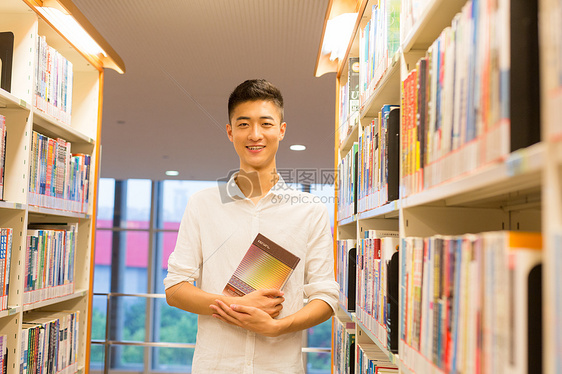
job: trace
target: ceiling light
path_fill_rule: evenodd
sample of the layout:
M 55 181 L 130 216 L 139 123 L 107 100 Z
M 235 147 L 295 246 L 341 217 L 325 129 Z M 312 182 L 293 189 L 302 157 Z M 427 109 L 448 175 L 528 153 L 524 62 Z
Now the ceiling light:
M 290 150 L 297 151 L 302 151 L 306 150 L 306 146 L 302 145 L 291 145 L 290 148 Z
M 347 51 L 348 44 L 357 19 L 357 13 L 344 13 L 328 21 L 325 30 L 322 48 L 322 54 L 330 54 L 330 60 L 343 59 Z
M 179 175 L 179 171 L 171 170 L 169 170 L 164 173 L 168 176 L 177 176 Z
M 55 8 L 42 6 L 44 7 L 37 6 L 36 9 L 55 27 L 67 38 L 70 43 L 85 53 L 92 55 L 97 55 L 108 56 L 94 39 L 83 29 L 73 16 L 66 14 Z

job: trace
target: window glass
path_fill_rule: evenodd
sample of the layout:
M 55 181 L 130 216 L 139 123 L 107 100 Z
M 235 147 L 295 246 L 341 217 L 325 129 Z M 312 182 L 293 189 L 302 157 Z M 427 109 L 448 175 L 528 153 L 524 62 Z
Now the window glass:
M 146 298 L 142 297 L 124 296 L 112 296 L 110 303 L 110 313 L 115 313 L 116 317 L 108 321 L 109 327 L 110 340 L 121 341 L 141 342 L 145 341 L 145 334 L 146 330 L 145 326 L 146 310 Z
M 191 373 L 192 362 L 194 353 L 194 348 L 153 348 L 153 366 L 155 370 L 164 372 L 175 373 Z
M 167 275 L 168 263 L 168 259 L 170 255 L 174 250 L 178 235 L 177 230 L 173 232 L 161 232 L 156 234 L 158 251 L 159 255 L 160 263 L 155 273 L 156 275 L 156 279 L 155 292 L 160 293 L 165 293 L 163 282 L 164 279 Z
M 112 369 L 116 370 L 126 370 L 129 374 L 138 373 L 142 373 L 144 369 L 144 353 L 146 348 L 141 346 L 112 345 L 109 352 L 111 361 L 113 365 Z
M 96 235 L 94 259 L 94 263 L 95 267 L 94 272 L 94 292 L 99 293 L 106 293 L 110 291 L 111 273 L 112 248 L 113 232 L 109 230 L 97 230 L 95 235 Z
M 195 344 L 197 331 L 197 315 L 179 309 L 168 305 L 165 299 L 155 299 L 154 303 L 155 317 L 155 330 L 154 341 L 160 342 L 183 343 L 190 343 Z
M 98 196 L 97 219 L 96 224 L 98 228 L 104 227 L 108 228 L 112 227 L 114 214 L 115 183 L 115 179 L 101 178 L 98 184 Z
M 335 192 L 334 184 L 310 184 L 310 191 L 313 195 L 318 196 L 321 202 L 326 205 L 330 218 L 330 222 L 333 228 L 334 218 Z
M 194 193 L 204 189 L 217 186 L 217 181 L 189 181 L 165 180 L 163 183 L 163 196 L 162 219 L 162 224 L 160 229 L 168 229 L 177 230 L 185 209 L 188 200 Z
M 124 271 L 124 278 L 120 283 L 121 292 L 128 293 L 148 293 L 148 257 L 149 235 L 148 231 L 126 231 L 126 251 Z
M 103 372 L 105 356 L 105 346 L 101 344 L 90 343 L 90 372 Z
M 91 340 L 105 340 L 106 331 L 107 309 L 107 296 L 94 295 L 92 305 L 92 322 L 91 327 L 92 331 Z
M 306 370 L 307 374 L 331 374 L 331 352 L 306 352 Z
M 319 348 L 331 347 L 332 331 L 332 321 L 330 319 L 320 324 L 308 329 L 307 332 L 307 337 L 308 347 Z M 311 374 L 330 373 L 331 357 L 331 353 L 317 352 L 308 352 L 306 357 L 307 363 L 307 373 Z
M 122 227 L 132 229 L 148 229 L 150 221 L 151 194 L 152 186 L 151 180 L 132 179 L 127 181 L 126 186 L 127 193 L 126 204 L 126 214 L 125 219 L 122 223 Z

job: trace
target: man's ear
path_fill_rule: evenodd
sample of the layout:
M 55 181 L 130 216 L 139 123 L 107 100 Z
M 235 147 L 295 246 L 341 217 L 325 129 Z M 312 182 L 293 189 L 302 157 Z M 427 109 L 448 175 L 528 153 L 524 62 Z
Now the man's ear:
M 230 141 L 233 142 L 232 130 L 232 126 L 230 124 L 226 124 L 226 129 L 227 135 Z
M 283 140 L 285 135 L 286 129 L 286 122 L 282 122 L 280 126 L 280 133 L 279 140 Z

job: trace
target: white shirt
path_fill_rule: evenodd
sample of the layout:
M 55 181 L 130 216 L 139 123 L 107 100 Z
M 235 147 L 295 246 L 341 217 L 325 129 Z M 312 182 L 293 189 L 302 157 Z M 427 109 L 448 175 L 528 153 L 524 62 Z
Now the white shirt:
M 168 274 L 164 281 L 165 289 L 183 281 L 194 282 L 203 290 L 210 293 L 221 294 L 223 289 L 258 233 L 262 234 L 302 259 L 283 288 L 285 300 L 279 319 L 294 313 L 303 308 L 303 298 L 324 300 L 335 311 L 338 298 L 338 286 L 334 279 L 333 264 L 333 245 L 327 209 L 314 195 L 293 190 L 280 178 L 274 187 L 256 204 L 244 196 L 236 184 L 233 176 L 226 185 L 200 191 L 189 199 L 179 230 L 176 246 L 168 261 Z M 198 328 L 192 374 L 229 373 L 259 374 L 266 373 L 300 374 L 304 372 L 302 360 L 302 332 L 295 332 L 276 337 L 266 337 L 226 323 L 206 315 L 198 315 Z

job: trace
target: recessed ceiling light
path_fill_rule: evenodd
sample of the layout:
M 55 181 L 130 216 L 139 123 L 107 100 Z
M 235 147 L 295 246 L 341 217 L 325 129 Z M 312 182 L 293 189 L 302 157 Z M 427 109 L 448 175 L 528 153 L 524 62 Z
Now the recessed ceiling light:
M 306 148 L 306 146 L 302 145 L 291 145 L 290 148 L 291 150 L 296 151 L 304 151 Z
M 174 170 L 170 170 L 165 172 L 165 174 L 168 176 L 178 176 L 179 174 L 179 172 Z

